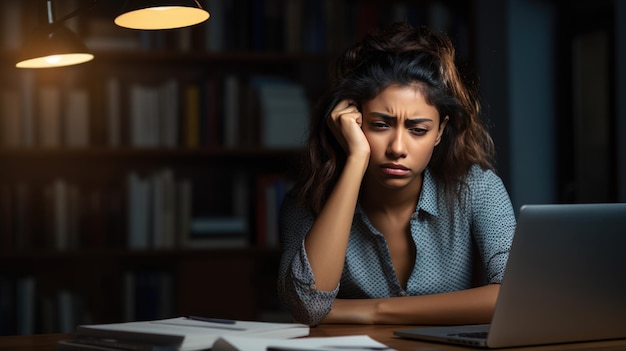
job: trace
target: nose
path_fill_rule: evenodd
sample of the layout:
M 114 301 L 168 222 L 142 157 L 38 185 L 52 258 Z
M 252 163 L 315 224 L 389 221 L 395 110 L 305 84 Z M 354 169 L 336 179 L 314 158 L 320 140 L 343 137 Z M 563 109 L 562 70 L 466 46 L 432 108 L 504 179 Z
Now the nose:
M 406 137 L 401 129 L 397 129 L 395 132 L 391 134 L 387 149 L 387 155 L 394 159 L 401 158 L 405 158 L 407 155 L 407 151 L 405 141 L 405 137 Z

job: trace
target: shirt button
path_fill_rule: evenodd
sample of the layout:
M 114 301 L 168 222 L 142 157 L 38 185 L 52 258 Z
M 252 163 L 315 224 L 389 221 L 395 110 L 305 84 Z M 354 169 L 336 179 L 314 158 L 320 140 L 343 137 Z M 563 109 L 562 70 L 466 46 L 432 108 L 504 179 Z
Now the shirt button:
M 312 290 L 316 290 L 316 285 L 314 284 L 310 284 L 309 289 Z
M 406 296 L 406 292 L 404 291 L 400 291 L 398 294 L 398 296 Z

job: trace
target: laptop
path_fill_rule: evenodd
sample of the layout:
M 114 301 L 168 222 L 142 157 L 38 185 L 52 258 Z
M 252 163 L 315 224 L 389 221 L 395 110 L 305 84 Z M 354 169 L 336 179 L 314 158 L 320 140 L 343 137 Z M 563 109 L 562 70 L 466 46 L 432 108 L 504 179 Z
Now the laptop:
M 395 330 L 393 334 L 399 337 L 488 348 L 512 347 L 626 338 L 626 203 L 595 204 L 523 205 L 520 210 L 516 230 L 491 324 L 478 325 L 429 327 Z

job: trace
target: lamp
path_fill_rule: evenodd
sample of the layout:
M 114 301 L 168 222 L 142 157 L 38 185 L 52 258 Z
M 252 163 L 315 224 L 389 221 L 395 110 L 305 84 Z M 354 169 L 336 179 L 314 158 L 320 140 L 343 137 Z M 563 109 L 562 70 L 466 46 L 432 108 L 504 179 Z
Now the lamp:
M 122 14 L 115 18 L 114 22 L 119 26 L 132 29 L 152 30 L 163 29 L 169 29 L 185 27 L 200 23 L 208 19 L 210 15 L 196 0 L 127 0 Z
M 78 64 L 92 60 L 94 56 L 89 53 L 85 45 L 75 33 L 62 24 L 63 22 L 75 16 L 78 12 L 82 11 L 84 7 L 78 9 L 67 15 L 60 20 L 55 22 L 54 17 L 54 12 L 52 0 L 46 0 L 45 4 L 47 23 L 41 25 L 25 39 L 24 45 L 19 55 L 19 60 L 15 65 L 19 68 L 42 68 L 66 66 Z

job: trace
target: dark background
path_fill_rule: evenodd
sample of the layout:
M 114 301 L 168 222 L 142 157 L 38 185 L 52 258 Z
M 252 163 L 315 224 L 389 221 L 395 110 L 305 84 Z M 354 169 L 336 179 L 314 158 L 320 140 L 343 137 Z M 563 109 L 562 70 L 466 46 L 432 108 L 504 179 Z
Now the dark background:
M 97 129 L 106 109 L 101 86 L 110 76 L 119 75 L 123 83 L 159 84 L 170 76 L 186 83 L 229 75 L 245 77 L 260 73 L 282 75 L 303 85 L 312 106 L 328 85 L 330 65 L 339 52 L 374 28 L 400 19 L 448 33 L 457 47 L 457 61 L 465 77 L 479 86 L 483 113 L 497 146 L 497 170 L 509 191 L 515 208 L 531 203 L 625 202 L 626 192 L 626 2 L 617 0 L 446 0 L 403 1 L 351 0 L 306 1 L 302 0 L 202 0 L 212 17 L 206 22 L 191 28 L 148 33 L 118 28 L 112 22 L 125 1 L 101 1 L 66 23 L 89 44 L 97 35 L 108 34 L 119 42 L 139 40 L 139 49 L 94 49 L 96 60 L 79 66 L 38 72 L 32 86 L 21 87 L 29 74 L 13 67 L 22 40 L 37 23 L 42 1 L 10 0 L 0 5 L 0 89 L 26 91 L 42 84 L 60 84 L 62 88 L 87 87 L 95 92 L 90 117 Z M 191 150 L 186 148 L 138 150 L 125 144 L 113 151 L 106 147 L 107 136 L 95 130 L 93 144 L 83 150 L 48 150 L 36 147 L 0 148 L 0 195 L 24 179 L 37 184 L 64 174 L 99 194 L 112 194 L 117 202 L 123 202 L 127 170 L 152 171 L 165 163 L 180 177 L 192 176 L 196 185 L 194 203 L 212 214 L 226 212 L 244 202 L 249 244 L 239 248 L 179 248 L 131 250 L 123 243 L 127 220 L 121 211 L 80 233 L 91 240 L 100 232 L 100 243 L 60 250 L 45 245 L 22 248 L 8 245 L 4 234 L 0 254 L 0 334 L 71 331 L 74 323 L 91 322 L 101 323 L 140 318 L 128 313 L 127 292 L 122 291 L 129 273 L 145 283 L 137 288 L 136 310 L 146 308 L 145 318 L 190 314 L 246 319 L 289 320 L 275 294 L 275 277 L 279 254 L 277 248 L 260 244 L 256 203 L 261 196 L 253 189 L 264 173 L 289 174 L 298 163 L 298 150 L 266 151 L 247 138 L 234 150 L 223 147 L 221 137 Z M 47 240 L 48 218 L 44 212 L 26 218 L 27 225 Z M 285 12 L 285 4 L 292 2 L 303 6 L 297 32 L 289 32 L 294 20 Z M 82 314 L 62 323 L 41 317 L 52 308 L 61 317 L 78 309 Z M 89 1 L 57 0 L 58 17 Z M 150 314 L 158 299 L 172 300 L 160 314 Z M 13 219 L 2 205 L 0 229 L 5 230 Z M 17 308 L 25 291 L 36 295 L 35 302 Z M 242 199 L 233 196 L 240 177 L 247 186 Z M 249 137 L 259 125 L 252 118 L 247 132 Z M 24 7 L 18 15 L 11 10 L 11 3 Z M 249 118 L 255 117 L 253 109 L 242 103 Z M 82 307 L 63 310 L 70 300 Z M 217 33 L 219 40 L 208 42 L 206 38 Z M 150 281 L 168 287 L 155 289 Z

